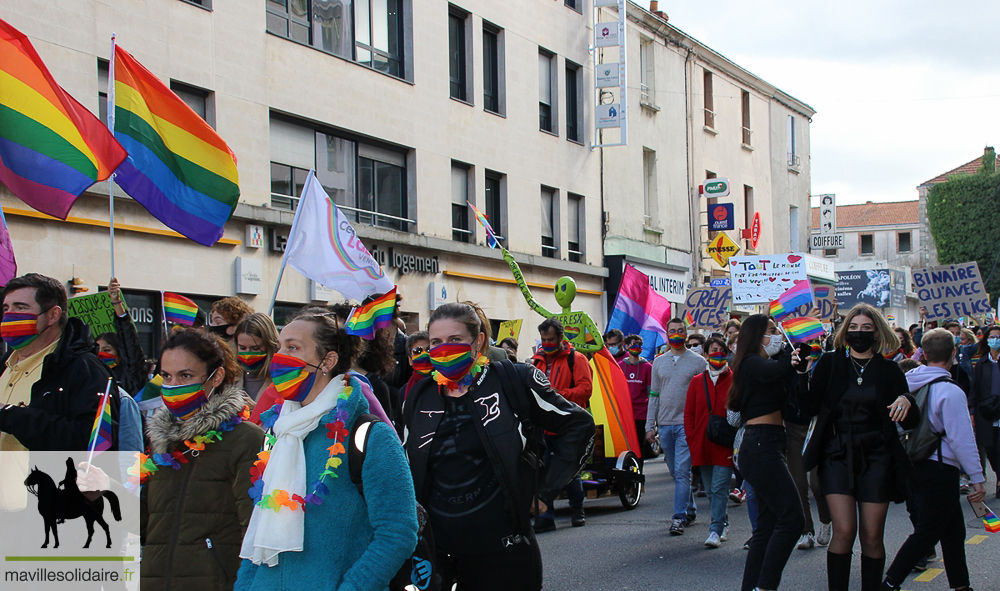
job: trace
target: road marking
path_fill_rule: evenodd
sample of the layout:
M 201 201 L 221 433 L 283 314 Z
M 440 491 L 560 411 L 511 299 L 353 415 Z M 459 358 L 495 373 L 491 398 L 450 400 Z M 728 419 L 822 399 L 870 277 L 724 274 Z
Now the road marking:
M 979 544 L 988 539 L 988 536 L 984 535 L 974 535 L 970 539 L 966 541 L 966 544 Z
M 934 568 L 928 568 L 926 571 L 913 579 L 914 581 L 923 582 L 929 582 L 933 580 L 944 571 L 944 569 Z

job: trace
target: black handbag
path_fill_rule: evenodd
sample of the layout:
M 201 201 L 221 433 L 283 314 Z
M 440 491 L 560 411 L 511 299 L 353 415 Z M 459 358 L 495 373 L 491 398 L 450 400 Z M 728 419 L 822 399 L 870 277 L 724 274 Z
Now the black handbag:
M 712 408 L 711 399 L 709 393 L 707 372 L 703 372 L 703 377 L 705 389 L 705 396 L 709 414 L 706 432 L 708 440 L 715 444 L 729 449 L 733 449 L 737 429 L 730 424 L 725 416 L 720 416 L 712 414 Z
M 980 415 L 987 421 L 995 422 L 1000 419 L 1000 396 L 994 395 L 979 403 L 978 408 Z

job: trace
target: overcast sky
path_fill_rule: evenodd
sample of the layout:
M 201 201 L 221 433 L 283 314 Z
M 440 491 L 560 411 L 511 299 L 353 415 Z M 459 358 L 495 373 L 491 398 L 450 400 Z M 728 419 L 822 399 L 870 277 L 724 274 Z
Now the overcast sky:
M 661 0 L 658 5 L 674 26 L 818 111 L 811 124 L 812 194 L 835 193 L 839 204 L 917 199 L 917 185 L 981 155 L 986 144 L 1000 148 L 1000 65 L 997 44 L 1000 27 L 1000 4 L 995 0 L 751 0 Z M 639 4 L 648 8 L 648 0 L 637 0 Z

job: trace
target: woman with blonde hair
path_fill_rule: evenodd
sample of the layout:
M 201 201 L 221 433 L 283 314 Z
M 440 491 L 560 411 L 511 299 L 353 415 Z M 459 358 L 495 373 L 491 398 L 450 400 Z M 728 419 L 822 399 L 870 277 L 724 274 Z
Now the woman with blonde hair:
M 830 591 L 846 591 L 849 584 L 853 546 L 856 536 L 861 538 L 861 591 L 875 591 L 881 584 L 885 564 L 884 529 L 889 502 L 902 502 L 906 495 L 906 481 L 912 466 L 898 438 L 896 424 L 900 422 L 905 430 L 915 427 L 920 417 L 903 372 L 881 352 L 899 350 L 900 340 L 876 308 L 862 303 L 851 309 L 834 339 L 835 352 L 820 357 L 810 380 L 802 374 L 798 383 L 799 405 L 804 414 L 817 417 L 802 457 L 807 472 L 818 465 L 820 486 L 829 506 L 834 531 L 827 555 L 828 583 Z M 806 374 L 809 365 L 804 360 L 796 365 L 799 373 Z
M 234 332 L 235 339 L 237 360 L 243 372 L 242 377 L 243 390 L 255 401 L 259 399 L 262 392 L 273 385 L 268 374 L 268 369 L 272 358 L 278 349 L 278 332 L 271 318 L 265 314 L 257 312 L 248 316 L 241 321 Z

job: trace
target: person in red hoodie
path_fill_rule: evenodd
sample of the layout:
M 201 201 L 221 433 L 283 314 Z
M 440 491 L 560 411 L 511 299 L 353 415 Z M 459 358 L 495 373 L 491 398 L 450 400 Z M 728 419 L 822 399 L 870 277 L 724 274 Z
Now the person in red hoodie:
M 684 411 L 684 427 L 692 459 L 692 464 L 700 467 L 703 482 L 709 487 L 711 514 L 710 533 L 704 544 L 708 548 L 718 548 L 728 537 L 727 495 L 733 470 L 732 449 L 715 444 L 707 438 L 707 428 L 710 414 L 726 418 L 727 401 L 732 379 L 732 373 L 727 364 L 728 349 L 726 343 L 718 337 L 711 337 L 704 343 L 710 368 L 694 377 L 689 384 Z
M 541 345 L 531 360 L 532 364 L 546 374 L 554 390 L 566 399 L 585 409 L 588 407 L 593 387 L 593 378 L 587 357 L 576 351 L 564 336 L 564 327 L 557 318 L 547 318 L 538 327 L 541 340 Z M 585 516 L 583 507 L 584 493 L 579 474 L 566 487 L 567 495 L 572 512 L 572 527 L 580 527 L 585 525 Z M 534 527 L 536 534 L 555 530 L 554 511 L 551 507 L 536 518 Z M 545 433 L 546 455 L 552 449 L 554 440 L 559 434 Z

